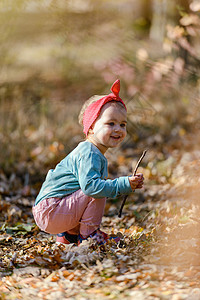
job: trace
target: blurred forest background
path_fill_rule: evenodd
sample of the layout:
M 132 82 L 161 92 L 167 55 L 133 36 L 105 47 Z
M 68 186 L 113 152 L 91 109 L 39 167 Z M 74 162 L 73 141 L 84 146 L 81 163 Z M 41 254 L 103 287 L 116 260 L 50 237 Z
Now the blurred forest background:
M 199 1 L 191 0 L 119 0 L 111 1 L 75 0 L 71 1 L 53 0 L 15 0 L 2 1 L 0 3 L 0 142 L 1 148 L 0 167 L 9 177 L 13 172 L 21 174 L 46 173 L 47 167 L 52 166 L 74 147 L 83 137 L 77 118 L 82 103 L 93 94 L 104 94 L 109 92 L 111 85 L 116 78 L 121 79 L 121 96 L 128 105 L 129 113 L 128 137 L 123 148 L 152 147 L 175 141 L 191 131 L 197 133 L 199 129 L 200 71 L 200 49 L 199 36 L 200 32 Z M 169 154 L 162 152 L 158 160 L 166 160 Z
M 70 296 L 74 299 L 124 299 L 199 299 L 200 291 L 199 223 L 200 207 L 199 203 L 200 133 L 200 0 L 0 0 L 0 299 L 65 299 Z M 94 248 L 90 245 L 66 248 L 55 244 L 55 237 L 40 231 L 34 223 L 31 208 L 48 169 L 52 168 L 84 138 L 77 119 L 82 103 L 93 95 L 109 93 L 111 85 L 118 77 L 121 81 L 121 96 L 128 108 L 128 135 L 121 147 L 107 152 L 110 178 L 122 175 L 129 175 L 144 149 L 149 149 L 139 169 L 143 172 L 145 179 L 144 189 L 129 196 L 120 219 L 116 215 L 122 199 L 107 201 L 102 226 L 106 232 L 119 232 L 122 236 L 119 246 L 106 245 L 104 250 Z

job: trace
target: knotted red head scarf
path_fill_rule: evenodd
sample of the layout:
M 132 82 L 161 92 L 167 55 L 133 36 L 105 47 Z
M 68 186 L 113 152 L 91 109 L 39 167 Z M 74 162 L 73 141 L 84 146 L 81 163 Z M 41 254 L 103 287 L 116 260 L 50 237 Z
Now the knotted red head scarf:
M 83 132 L 87 135 L 90 128 L 94 122 L 98 117 L 100 114 L 100 113 L 102 106 L 111 101 L 115 101 L 120 102 L 123 104 L 125 109 L 126 109 L 126 107 L 124 103 L 120 97 L 119 98 L 120 86 L 120 80 L 116 80 L 113 84 L 111 88 L 112 93 L 109 94 L 103 97 L 95 102 L 91 103 L 87 108 L 84 113 L 83 118 L 83 125 L 84 129 Z

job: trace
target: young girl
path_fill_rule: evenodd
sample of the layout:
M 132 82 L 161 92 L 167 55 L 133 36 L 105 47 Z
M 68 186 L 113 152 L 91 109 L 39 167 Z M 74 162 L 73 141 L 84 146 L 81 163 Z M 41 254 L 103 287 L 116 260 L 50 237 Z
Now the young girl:
M 41 230 L 53 234 L 57 234 L 57 242 L 68 244 L 71 243 L 80 243 L 89 237 L 93 238 L 98 244 L 106 243 L 111 237 L 99 229 L 104 212 L 106 197 L 115 198 L 125 194 L 129 194 L 137 188 L 142 188 L 143 184 L 143 175 L 129 176 L 120 177 L 113 180 L 107 179 L 107 160 L 104 155 L 108 148 L 113 148 L 118 146 L 124 139 L 126 135 L 127 112 L 125 104 L 119 96 L 120 86 L 120 82 L 118 79 L 113 85 L 111 89 L 112 93 L 105 96 L 95 96 L 86 101 L 79 115 L 79 121 L 83 126 L 83 130 L 86 136 L 86 140 L 82 142 L 53 169 L 49 171 L 38 195 L 33 209 L 33 213 L 36 223 Z

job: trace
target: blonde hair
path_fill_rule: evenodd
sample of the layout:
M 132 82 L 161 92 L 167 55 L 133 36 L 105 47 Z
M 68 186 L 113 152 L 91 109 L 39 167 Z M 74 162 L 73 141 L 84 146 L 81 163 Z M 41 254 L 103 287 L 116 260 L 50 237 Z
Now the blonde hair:
M 89 105 L 93 103 L 106 96 L 107 95 L 95 95 L 91 97 L 87 100 L 86 100 L 81 109 L 78 117 L 79 123 L 82 127 L 83 125 L 83 116 L 85 111 Z

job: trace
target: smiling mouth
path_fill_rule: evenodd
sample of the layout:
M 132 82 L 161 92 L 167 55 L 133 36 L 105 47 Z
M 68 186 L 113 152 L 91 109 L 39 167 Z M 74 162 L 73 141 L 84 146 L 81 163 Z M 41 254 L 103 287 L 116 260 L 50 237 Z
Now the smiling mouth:
M 110 137 L 116 140 L 119 140 L 120 138 L 120 136 L 115 137 L 113 136 Z

